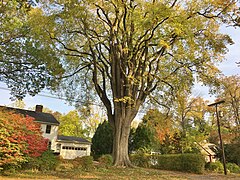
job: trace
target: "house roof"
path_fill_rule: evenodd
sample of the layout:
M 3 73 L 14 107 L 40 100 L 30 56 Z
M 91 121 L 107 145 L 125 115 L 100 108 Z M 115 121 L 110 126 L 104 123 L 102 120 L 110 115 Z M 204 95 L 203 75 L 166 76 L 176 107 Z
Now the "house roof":
M 87 144 L 91 144 L 92 143 L 87 140 L 83 138 L 72 136 L 68 136 L 58 135 L 57 137 L 57 141 L 61 141 L 74 142 Z
M 214 147 L 215 149 L 216 145 L 211 143 L 206 143 L 202 144 L 198 144 L 201 149 L 202 154 L 208 155 L 212 155 L 213 156 L 217 154 L 214 152 Z
M 0 109 L 5 109 L 11 111 L 13 111 L 17 113 L 21 114 L 25 116 L 29 116 L 35 119 L 36 122 L 39 122 L 49 124 L 53 124 L 58 125 L 60 124 L 52 114 L 48 113 L 39 112 L 28 110 L 21 109 L 17 108 L 8 107 L 4 106 L 0 106 Z

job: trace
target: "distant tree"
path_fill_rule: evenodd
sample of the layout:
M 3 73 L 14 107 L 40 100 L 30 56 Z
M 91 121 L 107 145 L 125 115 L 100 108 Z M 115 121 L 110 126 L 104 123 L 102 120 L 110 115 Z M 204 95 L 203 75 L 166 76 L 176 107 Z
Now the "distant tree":
M 57 111 L 51 113 L 58 121 L 62 115 L 63 114 Z
M 170 104 L 164 104 L 169 106 L 169 108 L 161 108 L 161 111 L 157 109 L 151 109 L 145 114 L 143 118 L 143 122 L 147 125 L 146 127 L 150 128 L 153 133 L 154 131 L 155 143 L 156 141 L 155 149 L 163 153 L 180 153 L 196 151 L 195 142 L 201 142 L 207 139 L 211 129 L 209 124 L 206 118 L 208 112 L 207 102 L 200 98 L 191 98 L 189 93 L 184 94 L 180 91 L 176 93 L 174 98 L 172 98 L 172 102 L 167 102 Z
M 92 152 L 94 157 L 98 157 L 104 154 L 112 154 L 113 135 L 112 127 L 110 125 L 107 121 L 102 122 L 104 123 L 99 124 L 94 135 L 92 139 Z
M 173 121 L 170 116 L 169 114 L 161 112 L 157 109 L 149 109 L 145 115 L 144 116 L 142 120 L 143 124 L 144 124 L 148 127 L 154 131 L 156 140 L 160 142 L 160 143 L 164 140 L 166 135 L 170 135 L 172 133 L 173 125 Z
M 224 116 L 222 119 L 222 120 L 226 119 L 225 120 L 224 124 L 228 124 L 228 125 L 233 131 L 235 128 L 236 132 L 240 132 L 240 76 L 238 75 L 234 75 L 236 76 L 222 77 L 220 80 L 220 86 L 216 87 L 217 88 L 216 93 L 217 93 L 217 97 L 224 99 L 225 99 L 225 102 L 222 109 L 220 110 L 224 111 Z
M 180 91 L 176 92 L 176 94 L 175 99 L 173 103 L 173 111 L 172 109 L 174 125 L 176 128 L 177 132 L 180 136 L 180 144 L 182 153 L 187 152 L 191 152 L 195 146 L 195 142 L 202 142 L 202 141 L 207 139 L 210 132 L 210 128 L 209 123 L 206 118 L 209 111 L 207 104 L 208 102 L 201 98 L 197 97 L 191 97 L 191 91 L 185 88 Z
M 81 121 L 84 127 L 88 133 L 89 138 L 90 137 L 94 137 L 93 136 L 99 124 L 105 120 L 99 115 L 99 112 L 97 108 L 93 106 L 87 105 L 89 106 L 83 106 L 79 108 L 77 108 L 77 110 L 79 113 Z
M 9 105 L 12 107 L 17 108 L 24 109 L 26 106 L 25 102 L 22 100 L 15 100 L 14 102 Z
M 1 110 L 0 113 L 0 169 L 9 164 L 12 165 L 16 165 L 27 160 L 28 157 L 36 157 L 40 156 L 43 152 L 47 150 L 48 140 L 42 137 L 42 133 L 40 128 L 40 124 L 36 123 L 33 118 L 28 117 L 24 117 L 18 114 L 5 110 Z
M 144 123 L 140 123 L 135 131 L 132 136 L 131 141 L 129 145 L 129 150 L 134 151 L 141 150 L 139 149 L 144 149 L 150 151 L 153 149 L 154 144 L 155 132 L 151 131 L 153 130 L 145 124 Z
M 236 75 L 234 76 L 230 76 L 226 77 L 224 76 L 220 78 L 219 77 L 219 82 L 218 86 L 217 86 L 212 89 L 212 93 L 217 95 L 217 98 L 225 101 L 224 103 L 219 105 L 218 110 L 220 112 L 220 119 L 221 133 L 223 141 L 230 150 L 232 146 L 233 147 L 238 146 L 240 143 L 239 139 L 240 133 L 240 76 Z M 211 112 L 212 120 L 212 126 L 209 138 L 210 141 L 215 143 L 218 144 L 219 140 L 216 116 L 215 112 L 215 108 L 212 108 L 212 114 Z
M 79 115 L 77 111 L 75 109 L 74 111 L 70 111 L 68 114 L 64 115 L 59 118 L 60 123 L 59 128 L 59 133 L 62 135 L 70 136 L 74 136 L 86 138 L 88 137 L 88 133 L 86 129 L 84 129 L 83 124 Z

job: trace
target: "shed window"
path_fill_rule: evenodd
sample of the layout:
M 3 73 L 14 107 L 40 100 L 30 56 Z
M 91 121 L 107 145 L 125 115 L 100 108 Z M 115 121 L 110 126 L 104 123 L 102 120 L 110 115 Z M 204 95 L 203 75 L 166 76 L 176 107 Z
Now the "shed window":
M 80 147 L 66 146 L 62 146 L 62 149 L 71 150 L 81 151 L 85 151 L 88 149 L 84 147 Z
M 46 129 L 45 133 L 50 134 L 51 132 L 51 125 L 47 125 L 46 128 Z

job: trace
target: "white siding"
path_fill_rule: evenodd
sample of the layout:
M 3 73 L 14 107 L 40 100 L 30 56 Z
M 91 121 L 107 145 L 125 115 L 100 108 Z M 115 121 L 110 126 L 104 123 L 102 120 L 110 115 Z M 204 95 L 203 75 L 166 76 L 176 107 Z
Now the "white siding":
M 76 142 L 69 142 L 57 141 L 58 129 L 58 125 L 45 124 L 41 123 L 41 130 L 43 133 L 43 137 L 49 139 L 50 142 L 51 140 L 51 150 L 55 151 L 53 152 L 58 152 L 63 158 L 64 159 L 73 159 L 77 157 L 86 156 L 90 156 L 91 150 L 91 144 L 80 143 Z M 50 133 L 46 133 L 46 131 L 47 125 L 51 125 L 51 131 Z M 64 146 L 70 147 L 74 147 L 74 149 L 63 149 Z M 81 148 L 83 149 L 78 149 Z
M 86 156 L 90 156 L 91 146 L 90 144 L 73 143 L 59 142 L 56 144 L 61 144 L 60 153 L 60 154 L 63 158 L 64 159 L 73 159 L 77 157 Z
M 51 130 L 50 134 L 46 133 L 45 134 L 47 125 L 49 125 L 51 124 L 41 124 L 41 131 L 43 132 L 42 136 L 43 134 L 43 137 L 49 139 L 50 142 L 51 140 L 51 149 L 55 151 L 56 151 L 56 143 L 58 132 L 58 126 L 56 125 L 51 125 L 51 129 Z

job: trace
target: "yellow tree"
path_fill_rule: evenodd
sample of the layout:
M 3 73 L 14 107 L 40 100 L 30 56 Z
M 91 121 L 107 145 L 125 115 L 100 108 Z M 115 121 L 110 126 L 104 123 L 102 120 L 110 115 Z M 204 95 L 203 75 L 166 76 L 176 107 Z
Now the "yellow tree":
M 203 1 L 199 0 L 192 1 L 186 0 L 179 1 L 175 0 L 155 0 L 151 1 L 137 0 L 119 0 L 101 1 L 97 0 L 67 1 L 58 0 L 42 2 L 43 12 L 41 17 L 41 10 L 36 10 L 32 17 L 32 24 L 39 35 L 44 41 L 52 44 L 61 55 L 61 61 L 66 72 L 64 89 L 67 95 L 78 99 L 85 98 L 94 91 L 106 108 L 108 120 L 113 128 L 113 157 L 115 166 L 131 166 L 128 154 L 128 139 L 130 131 L 131 123 L 137 114 L 140 108 L 150 94 L 163 94 L 176 83 L 182 82 L 192 85 L 196 73 L 202 82 L 207 83 L 215 77 L 217 70 L 214 63 L 221 60 L 223 55 L 226 51 L 226 44 L 231 43 L 231 39 L 226 35 L 219 33 L 220 22 L 228 22 L 232 11 L 236 6 L 236 1 L 210 0 Z M 84 92 L 87 92 L 85 97 Z
M 240 76 L 238 75 L 233 76 L 223 77 L 219 79 L 219 86 L 216 87 L 215 91 L 217 95 L 217 97 L 225 100 L 225 102 L 222 106 L 223 116 L 220 120 L 224 121 L 222 125 L 232 131 L 233 131 L 236 137 L 239 136 L 240 128 Z
M 68 136 L 70 136 L 85 137 L 86 139 L 87 135 L 87 131 L 84 129 L 83 125 L 83 121 L 82 123 L 81 118 L 76 110 L 72 111 L 71 111 L 65 115 L 62 115 L 59 119 L 60 123 L 59 130 L 60 134 Z

